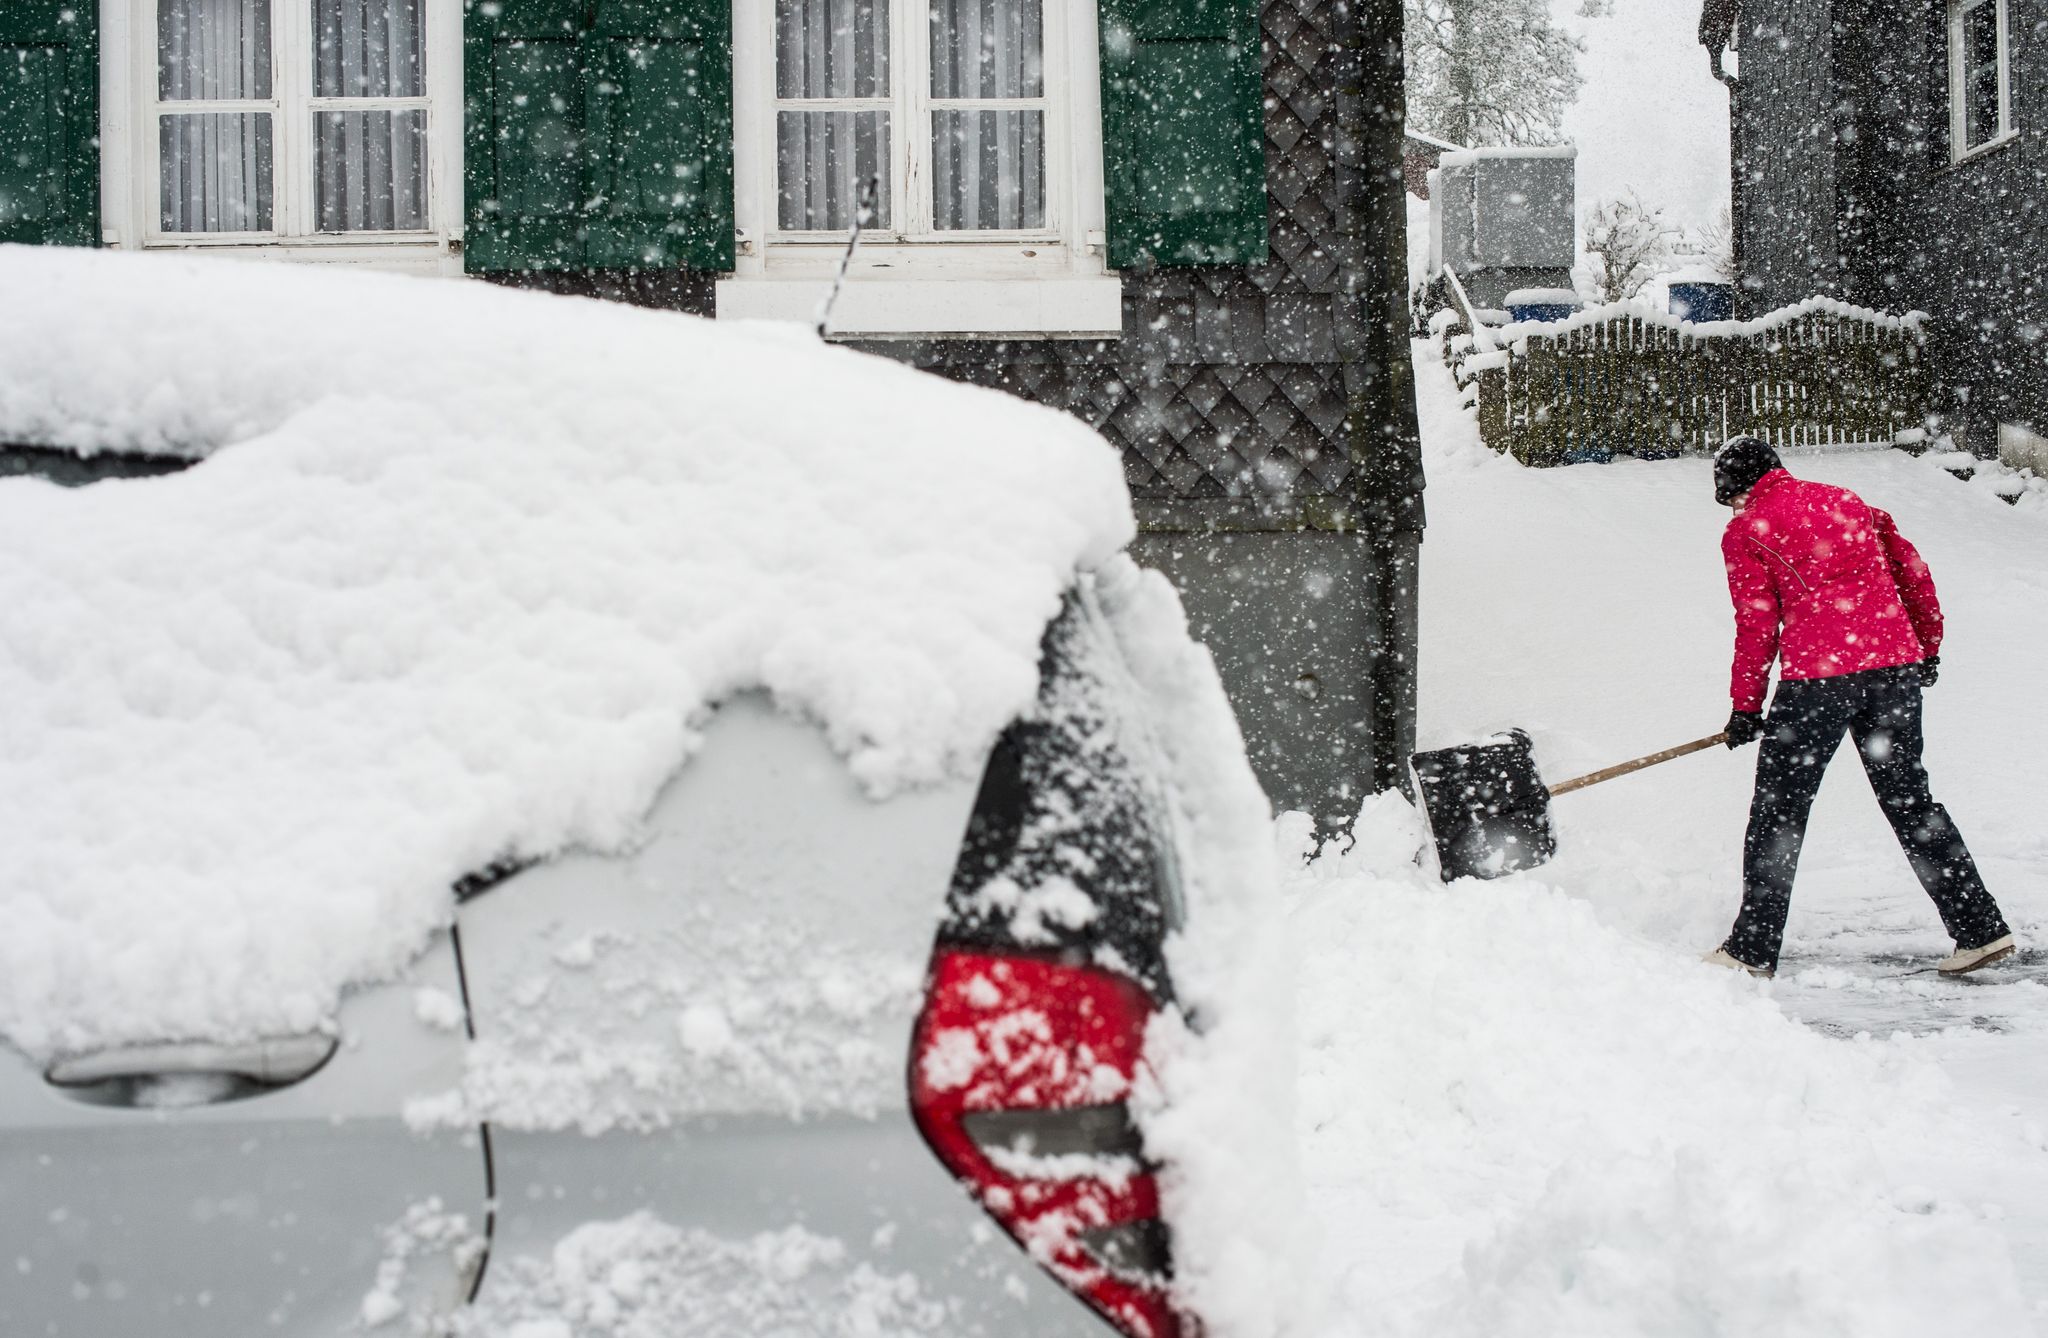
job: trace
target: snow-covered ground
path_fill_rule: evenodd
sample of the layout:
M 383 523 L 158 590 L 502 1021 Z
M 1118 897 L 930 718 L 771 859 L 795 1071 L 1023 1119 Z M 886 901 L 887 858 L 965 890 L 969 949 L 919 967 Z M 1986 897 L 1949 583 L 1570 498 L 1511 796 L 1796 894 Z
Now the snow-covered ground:
M 1927 696 L 1930 772 L 2027 949 L 2015 963 L 1954 983 L 1925 970 L 1948 945 L 1848 752 L 1838 756 L 1815 809 L 1779 979 L 1756 983 L 1697 963 L 1726 931 L 1739 899 L 1739 847 L 1756 754 L 1716 750 L 1558 800 L 1559 857 L 1533 874 L 1442 888 L 1409 863 L 1424 837 L 1413 811 L 1393 800 L 1366 809 L 1355 849 L 1301 862 L 1307 830 L 1283 818 L 1280 841 L 1302 964 L 1302 1148 L 1340 1302 L 1332 1332 L 1538 1335 L 2027 1333 L 2048 1327 L 2048 985 L 2048 832 L 2042 826 L 2048 732 L 2038 688 L 2048 653 L 2048 509 L 2031 496 L 2016 508 L 1901 453 L 1793 459 L 1793 471 L 1852 487 L 1893 514 L 1931 563 L 1950 619 L 1941 681 Z M 1731 623 L 1716 541 L 1727 514 L 1714 505 L 1704 460 L 1531 471 L 1484 451 L 1442 365 L 1417 357 L 1432 522 L 1424 552 L 1421 746 L 1440 746 L 1518 724 L 1531 731 L 1546 776 L 1563 778 L 1718 730 L 1724 720 Z

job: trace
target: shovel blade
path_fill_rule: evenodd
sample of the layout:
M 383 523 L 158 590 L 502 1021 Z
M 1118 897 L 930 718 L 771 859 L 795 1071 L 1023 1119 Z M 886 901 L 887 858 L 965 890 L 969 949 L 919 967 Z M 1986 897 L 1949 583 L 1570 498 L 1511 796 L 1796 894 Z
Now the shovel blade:
M 1543 864 L 1556 852 L 1548 807 L 1549 795 L 1537 772 L 1530 737 L 1517 728 L 1485 742 L 1413 754 L 1411 760 L 1439 856 L 1441 877 L 1447 882 L 1463 877 L 1489 879 Z

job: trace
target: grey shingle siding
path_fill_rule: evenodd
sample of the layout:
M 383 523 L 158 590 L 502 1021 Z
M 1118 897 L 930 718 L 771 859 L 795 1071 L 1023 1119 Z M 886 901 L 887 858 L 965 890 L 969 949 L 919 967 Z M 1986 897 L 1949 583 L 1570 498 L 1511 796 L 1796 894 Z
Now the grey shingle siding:
M 1980 454 L 1992 451 L 1997 423 L 2010 420 L 2048 431 L 2048 226 L 2048 0 L 2008 0 L 2012 49 L 2011 92 L 2018 139 L 1964 164 L 1950 164 L 1946 4 L 1936 0 L 1750 0 L 1744 7 L 1741 55 L 1742 179 L 1748 215 L 1742 240 L 1750 309 L 1766 309 L 1821 291 L 1887 310 L 1921 309 L 1933 314 L 1930 349 L 1949 426 Z
M 1841 279 L 1831 225 L 1835 184 L 1829 0 L 1789 0 L 1768 4 L 1751 2 L 1744 6 L 1740 51 L 1741 71 L 1740 94 L 1747 152 L 1739 169 L 1751 203 L 1744 236 L 1745 304 L 1752 311 L 1771 310 L 1819 292 L 1840 293 Z

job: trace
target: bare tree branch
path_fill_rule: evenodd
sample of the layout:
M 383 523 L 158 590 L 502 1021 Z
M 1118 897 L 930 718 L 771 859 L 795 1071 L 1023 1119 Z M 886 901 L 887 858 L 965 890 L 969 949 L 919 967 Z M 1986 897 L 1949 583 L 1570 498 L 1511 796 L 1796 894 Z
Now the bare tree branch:
M 1560 137 L 1562 117 L 1582 86 L 1576 61 L 1583 45 L 1552 22 L 1547 0 L 1405 0 L 1409 121 L 1418 128 L 1466 145 L 1552 143 Z
M 1579 268 L 1580 285 L 1588 300 L 1599 305 L 1634 297 L 1669 262 L 1671 243 L 1678 230 L 1664 219 L 1663 209 L 1647 205 L 1633 189 L 1624 195 L 1603 200 L 1587 213 L 1583 224 L 1585 256 Z

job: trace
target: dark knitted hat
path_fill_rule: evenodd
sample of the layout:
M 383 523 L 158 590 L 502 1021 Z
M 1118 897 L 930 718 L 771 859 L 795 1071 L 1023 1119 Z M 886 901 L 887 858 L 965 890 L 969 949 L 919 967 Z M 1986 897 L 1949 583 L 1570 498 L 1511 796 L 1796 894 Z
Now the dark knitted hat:
M 1714 458 L 1715 501 L 1724 506 L 1730 506 L 1738 496 L 1751 490 L 1765 474 L 1782 467 L 1781 459 L 1770 446 L 1757 437 L 1745 435 L 1728 440 Z

